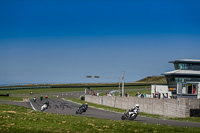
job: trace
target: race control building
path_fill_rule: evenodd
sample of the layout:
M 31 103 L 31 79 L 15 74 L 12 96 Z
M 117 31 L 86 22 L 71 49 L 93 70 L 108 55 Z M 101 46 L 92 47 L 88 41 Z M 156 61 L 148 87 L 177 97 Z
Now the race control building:
M 187 98 L 200 99 L 200 60 L 188 59 L 182 59 L 180 60 L 171 61 L 168 63 L 173 63 L 175 68 L 175 70 L 173 71 L 167 72 L 163 74 L 166 78 L 167 80 L 167 85 L 152 85 L 151 88 L 151 92 L 153 96 L 158 95 L 159 93 L 160 98 L 166 97 L 167 98 Z

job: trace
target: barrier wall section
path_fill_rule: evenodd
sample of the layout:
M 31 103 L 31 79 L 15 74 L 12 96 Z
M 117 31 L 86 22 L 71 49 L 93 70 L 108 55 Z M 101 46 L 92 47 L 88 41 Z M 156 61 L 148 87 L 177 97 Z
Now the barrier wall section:
M 191 99 L 189 102 L 189 100 L 185 98 L 171 99 L 162 99 L 146 98 L 128 97 L 120 97 L 114 96 L 116 97 L 104 96 L 94 96 L 86 95 L 85 97 L 85 101 L 103 105 L 113 107 L 124 109 L 129 109 L 137 104 L 139 104 L 140 108 L 140 112 L 143 112 L 151 114 L 155 114 L 172 117 L 190 117 L 190 109 L 192 108 L 190 103 L 188 103 L 193 101 Z M 192 106 L 196 107 L 195 105 L 197 104 L 193 103 Z M 196 101 L 196 103 L 200 103 L 199 101 Z

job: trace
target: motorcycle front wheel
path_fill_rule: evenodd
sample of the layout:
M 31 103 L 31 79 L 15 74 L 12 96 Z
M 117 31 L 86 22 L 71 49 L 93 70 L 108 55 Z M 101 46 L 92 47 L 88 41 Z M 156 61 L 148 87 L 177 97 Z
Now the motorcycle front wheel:
M 123 114 L 121 117 L 122 120 L 125 120 L 126 118 L 127 117 Z
M 135 116 L 130 117 L 130 120 L 134 120 L 137 116 L 138 115 L 133 115 Z

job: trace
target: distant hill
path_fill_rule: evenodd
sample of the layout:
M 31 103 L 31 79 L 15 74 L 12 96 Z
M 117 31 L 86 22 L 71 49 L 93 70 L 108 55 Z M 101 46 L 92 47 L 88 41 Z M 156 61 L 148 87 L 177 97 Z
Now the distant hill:
M 162 84 L 166 84 L 167 82 L 165 77 L 163 76 L 149 76 L 147 77 L 142 79 L 135 82 L 133 83 L 153 83 Z
M 78 88 L 95 87 L 118 87 L 119 83 L 76 83 L 72 84 L 33 84 L 21 85 L 5 86 L 0 86 L 0 90 L 7 89 L 19 89 L 21 88 L 19 87 L 24 87 L 20 89 L 23 89 L 40 88 Z M 125 83 L 125 86 L 150 86 L 152 84 L 166 84 L 167 82 L 164 76 L 148 76 L 148 77 L 141 79 L 135 82 L 131 82 Z

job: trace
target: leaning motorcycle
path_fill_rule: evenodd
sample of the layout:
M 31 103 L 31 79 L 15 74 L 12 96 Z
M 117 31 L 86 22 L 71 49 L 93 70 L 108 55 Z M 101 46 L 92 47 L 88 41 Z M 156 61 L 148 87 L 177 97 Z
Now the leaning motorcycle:
M 41 106 L 41 111 L 43 111 L 48 108 L 48 106 L 45 102 L 45 104 L 43 104 L 42 108 Z
M 139 110 L 138 109 L 132 110 L 134 111 L 127 110 L 127 112 L 122 115 L 121 118 L 123 120 L 127 120 L 125 119 L 129 120 L 133 120 L 138 116 L 139 112 Z
M 33 101 L 36 102 L 36 98 L 34 96 Z
M 81 106 L 80 106 L 76 112 L 76 114 L 82 114 L 84 111 L 85 113 L 88 107 L 88 105 L 83 105 Z
M 76 114 L 82 114 L 83 112 L 83 108 L 78 108 L 78 111 L 77 109 Z

